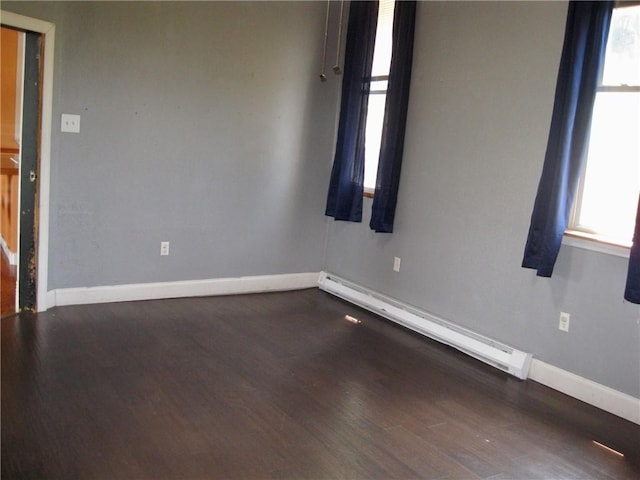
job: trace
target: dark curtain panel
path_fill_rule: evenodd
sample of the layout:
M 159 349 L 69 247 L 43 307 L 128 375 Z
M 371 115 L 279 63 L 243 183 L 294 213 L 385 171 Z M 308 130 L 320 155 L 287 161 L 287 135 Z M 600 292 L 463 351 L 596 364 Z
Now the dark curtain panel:
M 573 1 L 569 4 L 562 55 L 557 81 L 552 119 L 544 164 L 535 202 L 522 267 L 537 269 L 537 276 L 550 277 L 559 251 L 563 235 L 568 223 L 587 148 L 593 105 L 600 77 L 614 2 L 585 2 Z
M 624 298 L 633 303 L 640 304 L 640 199 L 639 199 L 632 247 L 631 247 Z
M 412 66 L 416 5 L 416 1 L 399 1 L 395 5 L 392 47 L 392 55 L 386 101 L 380 153 L 370 227 L 377 232 L 391 233 L 393 229 L 401 169 Z
M 351 2 L 346 43 L 345 60 L 342 87 L 341 106 L 336 151 L 331 175 L 325 214 L 339 220 L 360 222 L 362 218 L 365 134 L 369 87 L 375 42 L 378 8 L 378 1 L 374 2 Z

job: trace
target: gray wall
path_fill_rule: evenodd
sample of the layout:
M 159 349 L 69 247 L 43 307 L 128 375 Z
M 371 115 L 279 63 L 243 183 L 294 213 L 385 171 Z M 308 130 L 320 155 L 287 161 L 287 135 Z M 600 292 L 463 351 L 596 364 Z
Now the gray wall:
M 414 66 L 401 186 L 394 234 L 373 234 L 368 228 L 371 203 L 367 201 L 362 225 L 330 221 L 325 269 L 467 327 L 535 354 L 536 358 L 639 398 L 640 394 L 640 339 L 637 306 L 622 301 L 627 261 L 623 258 L 563 246 L 552 279 L 537 278 L 534 271 L 520 268 L 528 225 L 545 151 L 566 16 L 566 3 L 479 3 L 428 2 L 418 5 Z M 572 314 L 569 334 L 557 330 L 560 310 Z M 402 257 L 401 272 L 393 273 L 393 256 Z
M 325 231 L 323 209 L 333 141 L 337 79 L 331 76 L 326 84 L 318 82 L 326 6 L 323 2 L 229 2 L 139 2 L 2 3 L 2 8 L 56 24 L 56 44 L 50 216 L 50 289 L 149 282 L 320 271 Z M 81 134 L 59 133 L 60 113 L 81 114 Z M 159 257 L 160 241 L 171 241 L 171 256 Z

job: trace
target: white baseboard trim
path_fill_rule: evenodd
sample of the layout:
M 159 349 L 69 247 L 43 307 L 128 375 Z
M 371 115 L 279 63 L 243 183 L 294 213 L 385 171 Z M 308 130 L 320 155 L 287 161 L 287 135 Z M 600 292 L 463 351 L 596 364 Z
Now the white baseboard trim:
M 43 309 L 41 309 L 39 304 L 39 312 L 45 311 L 50 308 L 52 308 L 56 306 L 56 290 L 54 290 L 46 292 L 46 307 Z
M 319 272 L 300 273 L 242 277 L 154 283 L 58 289 L 47 292 L 47 307 L 87 304 L 147 300 L 172 298 L 225 295 L 294 290 L 317 287 Z
M 640 425 L 640 399 L 613 389 L 541 361 L 534 358 L 530 366 L 529 375 L 530 379 L 613 414 Z
M 7 257 L 9 261 L 10 265 L 17 265 L 18 263 L 18 256 L 17 252 L 12 252 L 9 248 L 4 238 L 0 235 L 0 246 L 2 250 Z

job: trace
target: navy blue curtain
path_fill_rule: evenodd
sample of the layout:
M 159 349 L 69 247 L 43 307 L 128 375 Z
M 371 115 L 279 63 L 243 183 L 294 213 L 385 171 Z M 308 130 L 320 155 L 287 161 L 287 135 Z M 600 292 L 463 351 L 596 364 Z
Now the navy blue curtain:
M 522 267 L 536 269 L 538 276 L 550 277 L 559 251 L 563 235 L 568 223 L 579 179 L 585 159 L 594 101 L 602 69 L 612 11 L 615 1 L 587 2 L 573 1 L 569 4 L 562 55 L 557 81 L 552 119 L 544 164 L 535 202 Z
M 370 227 L 373 231 L 391 233 L 393 229 L 401 169 L 411 76 L 415 23 L 416 1 L 399 1 L 395 5 L 392 47 L 392 55 L 386 101 L 380 153 Z
M 640 198 L 636 215 L 636 221 L 632 247 L 631 247 L 624 298 L 629 301 L 640 305 Z
M 325 214 L 339 220 L 361 222 L 362 216 L 366 116 L 377 23 L 378 6 L 377 2 L 351 2 L 345 52 L 345 61 L 342 86 L 341 108 L 336 149 L 329 188 Z

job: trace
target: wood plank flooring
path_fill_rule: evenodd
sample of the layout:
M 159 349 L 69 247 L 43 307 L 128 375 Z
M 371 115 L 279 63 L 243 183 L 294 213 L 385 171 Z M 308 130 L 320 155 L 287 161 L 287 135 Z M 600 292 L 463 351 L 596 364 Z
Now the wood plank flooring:
M 490 479 L 640 479 L 640 427 L 530 381 L 519 381 L 464 355 L 387 322 L 316 289 L 302 291 L 241 296 L 182 299 L 55 308 L 43 314 L 22 314 L 2 319 L 2 478 L 108 479 L 275 478 L 292 479 L 359 478 Z M 593 444 L 594 439 L 625 454 L 622 458 Z M 345 313 L 363 320 L 358 326 L 344 320 Z

